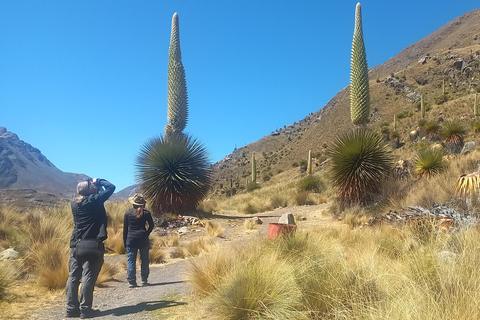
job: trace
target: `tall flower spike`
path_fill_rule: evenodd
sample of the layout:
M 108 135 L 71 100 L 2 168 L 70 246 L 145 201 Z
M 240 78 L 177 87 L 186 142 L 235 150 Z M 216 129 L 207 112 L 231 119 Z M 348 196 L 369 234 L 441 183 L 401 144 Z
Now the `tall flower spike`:
M 366 52 L 364 43 L 362 27 L 361 4 L 357 2 L 355 16 L 355 24 L 352 45 L 351 67 L 350 102 L 351 120 L 356 125 L 366 125 L 369 119 L 370 105 L 368 71 L 368 67 L 366 57 Z
M 185 75 L 185 71 L 181 60 L 181 56 L 179 32 L 179 23 L 178 14 L 174 13 L 172 20 L 171 35 L 169 51 L 168 76 L 167 112 L 167 120 L 169 124 L 165 126 L 165 133 L 167 137 L 173 134 L 182 134 L 182 132 L 186 126 L 188 114 L 188 101 Z

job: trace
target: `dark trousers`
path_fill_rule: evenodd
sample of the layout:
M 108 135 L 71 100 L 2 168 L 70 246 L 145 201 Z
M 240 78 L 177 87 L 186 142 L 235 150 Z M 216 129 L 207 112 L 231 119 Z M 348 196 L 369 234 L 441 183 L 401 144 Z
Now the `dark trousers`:
M 67 312 L 69 313 L 77 311 L 79 309 L 83 311 L 88 310 L 92 308 L 94 286 L 101 269 L 104 261 L 103 256 L 94 260 L 79 261 L 75 256 L 75 248 L 71 248 L 69 264 L 69 277 L 67 282 L 66 289 Z M 81 279 L 82 282 L 80 300 L 78 298 L 78 290 Z

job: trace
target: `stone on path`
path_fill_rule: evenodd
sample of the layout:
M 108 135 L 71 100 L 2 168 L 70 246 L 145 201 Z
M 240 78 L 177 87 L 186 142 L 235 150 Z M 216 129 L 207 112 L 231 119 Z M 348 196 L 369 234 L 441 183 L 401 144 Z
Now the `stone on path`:
M 284 224 L 291 224 L 296 225 L 294 215 L 292 213 L 288 212 L 286 213 L 285 213 L 279 218 L 279 222 L 277 223 Z

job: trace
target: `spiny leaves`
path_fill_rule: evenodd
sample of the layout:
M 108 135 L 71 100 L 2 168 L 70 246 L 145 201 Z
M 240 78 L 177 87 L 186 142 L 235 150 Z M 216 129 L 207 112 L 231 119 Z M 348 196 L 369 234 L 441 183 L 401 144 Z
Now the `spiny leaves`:
M 185 71 L 181 60 L 181 56 L 179 32 L 179 25 L 178 14 L 174 13 L 172 21 L 171 35 L 169 53 L 168 76 L 167 111 L 167 119 L 170 124 L 165 126 L 165 132 L 167 136 L 175 133 L 180 135 L 186 126 L 188 115 L 188 100 L 185 75 Z
M 380 191 L 382 179 L 389 173 L 392 165 L 392 158 L 387 146 L 379 135 L 374 132 L 363 129 L 359 129 L 342 135 L 335 138 L 332 148 L 330 150 L 329 155 L 332 161 L 331 172 L 332 185 L 337 189 L 340 202 L 347 205 L 358 203 L 362 205 L 370 203 Z
M 417 176 L 422 177 L 428 178 L 438 174 L 444 171 L 446 167 L 446 163 L 443 159 L 445 152 L 443 148 L 430 147 L 420 150 L 414 160 L 413 167 L 414 172 Z
M 207 153 L 203 145 L 196 140 L 186 135 L 174 135 L 166 139 L 160 137 L 149 140 L 142 148 L 137 160 L 137 178 L 140 184 L 140 189 L 151 202 L 154 213 L 163 213 L 167 212 L 180 213 L 195 207 L 206 195 L 209 189 L 211 181 L 211 175 Z
M 368 73 L 368 67 L 366 57 L 366 52 L 363 37 L 362 24 L 361 7 L 360 3 L 357 3 L 355 17 L 355 25 L 352 46 L 351 66 L 350 101 L 351 120 L 356 125 L 364 125 L 368 122 L 370 103 Z

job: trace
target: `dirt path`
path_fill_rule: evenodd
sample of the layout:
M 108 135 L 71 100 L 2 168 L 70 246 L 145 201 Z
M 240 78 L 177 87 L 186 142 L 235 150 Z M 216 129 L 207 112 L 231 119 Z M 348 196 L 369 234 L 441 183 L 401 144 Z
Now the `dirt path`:
M 181 298 L 188 296 L 191 289 L 185 275 L 189 265 L 189 259 L 182 259 L 163 265 L 151 265 L 149 280 L 151 286 L 129 289 L 125 278 L 121 274 L 117 276 L 118 280 L 106 283 L 103 287 L 95 289 L 93 307 L 102 311 L 96 319 L 106 320 L 115 319 L 119 320 L 124 319 L 142 320 L 153 318 L 154 311 L 184 304 Z M 269 223 L 276 222 L 283 213 L 290 212 L 296 216 L 298 229 L 308 229 L 309 227 L 332 223 L 332 219 L 320 213 L 327 207 L 327 204 L 313 206 L 285 208 L 256 215 L 264 222 L 254 231 L 247 232 L 243 224 L 245 220 L 253 217 L 228 212 L 215 217 L 214 221 L 219 223 L 225 228 L 224 237 L 214 239 L 221 251 L 221 246 L 244 242 L 260 237 L 266 238 Z M 40 320 L 58 320 L 65 319 L 65 297 L 63 296 L 50 305 L 38 311 L 31 319 Z M 189 238 L 204 236 L 204 231 L 188 234 Z M 113 259 L 127 259 L 122 255 Z M 113 257 L 107 257 L 107 261 Z

